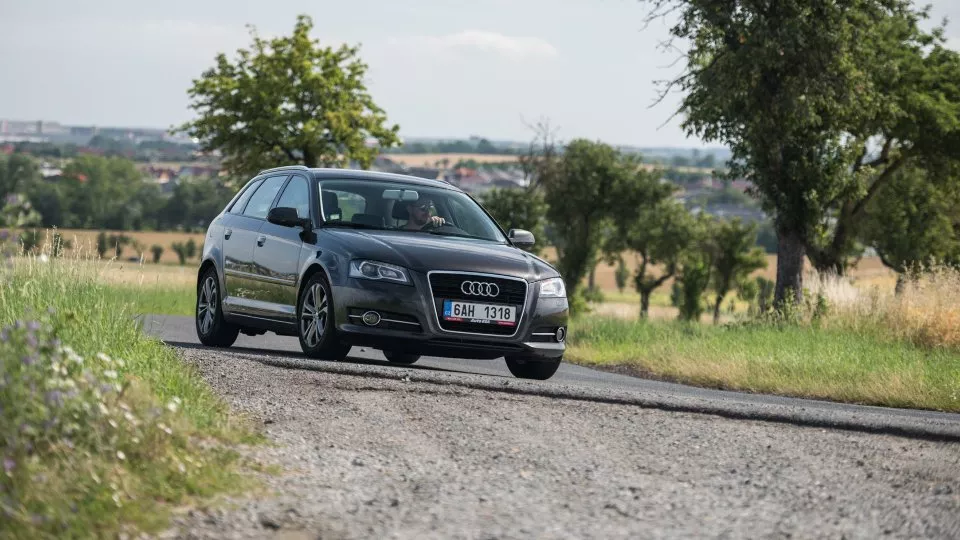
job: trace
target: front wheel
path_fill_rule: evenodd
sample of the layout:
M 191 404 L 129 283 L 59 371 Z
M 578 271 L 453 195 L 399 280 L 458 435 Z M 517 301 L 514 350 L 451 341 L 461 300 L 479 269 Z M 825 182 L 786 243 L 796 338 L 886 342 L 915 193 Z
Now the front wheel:
M 239 333 L 239 327 L 228 323 L 223 316 L 220 290 L 218 282 L 218 277 L 215 268 L 210 267 L 202 276 L 198 285 L 197 294 L 196 314 L 195 318 L 197 335 L 201 343 L 207 346 L 220 347 L 230 347 L 236 340 Z
M 409 365 L 413 364 L 419 360 L 420 356 L 415 354 L 395 352 L 396 351 L 383 351 L 385 358 L 391 363 L 403 365 Z
M 323 274 L 319 272 L 312 275 L 300 292 L 297 309 L 298 325 L 298 337 L 304 354 L 312 358 L 328 360 L 341 360 L 347 356 L 350 346 L 340 342 L 337 336 L 334 319 L 334 306 L 329 284 Z
M 509 356 L 505 358 L 508 369 L 514 376 L 518 378 L 540 380 L 546 380 L 552 377 L 556 373 L 562 360 L 558 359 L 542 360 L 519 356 Z

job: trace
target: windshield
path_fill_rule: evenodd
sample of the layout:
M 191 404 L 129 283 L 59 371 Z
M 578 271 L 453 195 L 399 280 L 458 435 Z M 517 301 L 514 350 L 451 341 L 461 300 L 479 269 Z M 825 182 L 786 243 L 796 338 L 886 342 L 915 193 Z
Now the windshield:
M 363 179 L 320 180 L 320 193 L 325 225 L 380 230 L 394 230 L 439 235 L 472 238 L 504 243 L 506 239 L 496 225 L 473 199 L 461 192 L 409 183 Z

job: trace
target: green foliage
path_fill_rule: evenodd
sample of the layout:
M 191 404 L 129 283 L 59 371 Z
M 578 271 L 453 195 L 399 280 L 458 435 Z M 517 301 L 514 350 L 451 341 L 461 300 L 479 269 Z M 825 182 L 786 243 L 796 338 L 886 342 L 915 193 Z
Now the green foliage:
M 928 172 L 918 168 L 907 167 L 893 174 L 888 185 L 871 202 L 867 209 L 864 239 L 877 253 L 884 264 L 901 275 L 918 265 L 934 261 L 960 263 L 960 184 L 955 177 L 946 181 L 934 181 Z
M 181 129 L 198 139 L 204 151 L 218 150 L 224 155 L 224 168 L 236 174 L 253 174 L 264 168 L 294 163 L 316 166 L 341 167 L 355 161 L 366 169 L 382 148 L 398 144 L 398 126 L 386 126 L 386 114 L 374 102 L 365 85 L 367 66 L 358 57 L 358 46 L 322 47 L 317 40 L 309 37 L 314 23 L 309 16 L 299 15 L 291 35 L 265 39 L 252 30 L 251 48 L 238 50 L 235 62 L 222 53 L 216 57 L 216 64 L 196 79 L 188 92 L 199 118 L 183 125 Z M 376 146 L 367 146 L 367 140 L 376 140 Z
M 709 248 L 713 252 L 711 256 L 712 268 L 712 287 L 716 294 L 713 317 L 714 323 L 718 323 L 723 300 L 730 291 L 745 281 L 752 272 L 766 267 L 766 259 L 762 250 L 754 247 L 756 240 L 756 225 L 744 225 L 738 218 L 731 221 L 722 221 L 712 224 L 709 235 Z
M 568 295 L 573 296 L 577 293 L 592 261 L 596 260 L 599 252 L 602 234 L 609 219 L 609 209 L 622 189 L 620 185 L 630 179 L 637 169 L 637 160 L 620 152 L 605 144 L 579 139 L 569 143 L 561 156 L 541 159 L 537 165 L 538 183 L 544 188 L 547 216 L 553 227 L 558 255 L 558 267 L 565 280 Z
M 40 174 L 39 167 L 34 159 L 24 154 L 15 153 L 9 156 L 0 156 L 0 197 L 6 198 L 9 194 L 23 192 L 27 186 L 31 185 L 40 180 Z
M 32 205 L 24 196 L 14 193 L 10 193 L 5 196 L 2 208 L 0 208 L 0 226 L 5 227 L 18 229 L 20 228 L 36 226 L 40 224 L 41 218 Z
M 702 251 L 691 251 L 684 254 L 681 260 L 672 299 L 679 310 L 678 319 L 685 321 L 698 321 L 705 310 L 704 296 L 710 284 L 711 278 L 711 262 L 708 256 Z
M 0 299 L 0 481 L 3 538 L 112 538 L 132 526 L 148 532 L 161 532 L 170 511 L 200 497 L 243 485 L 236 473 L 236 454 L 224 450 L 221 443 L 253 439 L 234 422 L 222 401 L 161 342 L 145 338 L 131 314 L 130 295 L 105 295 L 86 265 L 23 260 L 4 278 L 8 285 Z
M 728 177 L 751 180 L 768 212 L 774 216 L 784 251 L 778 259 L 785 281 L 777 283 L 777 299 L 783 300 L 789 287 L 800 300 L 803 255 L 807 250 L 818 268 L 832 267 L 840 272 L 855 246 L 856 230 L 869 199 L 882 189 L 891 174 L 911 159 L 941 164 L 960 149 L 960 55 L 944 47 L 941 31 L 921 32 L 917 23 L 926 13 L 916 11 L 908 0 L 860 0 L 843 4 L 828 0 L 784 0 L 774 4 L 712 0 L 656 1 L 659 8 L 677 7 L 680 17 L 671 34 L 690 44 L 687 71 L 672 83 L 686 93 L 681 106 L 686 131 L 705 140 L 721 142 L 730 148 L 734 157 Z M 866 151 L 874 145 L 882 148 L 875 156 Z
M 195 257 L 197 253 L 197 243 L 193 238 L 189 238 L 184 246 L 184 251 L 187 258 L 191 259 Z
M 538 255 L 542 252 L 546 239 L 544 227 L 546 208 L 542 191 L 537 189 L 514 189 L 505 188 L 489 190 L 480 196 L 480 202 L 501 226 L 504 230 L 517 229 L 524 229 L 533 233 L 538 242 L 528 250 Z
M 152 261 L 156 264 L 160 262 L 164 250 L 163 246 L 156 244 L 151 246 Z
M 175 252 L 178 257 L 180 266 L 185 265 L 186 261 L 189 257 L 187 244 L 183 242 L 173 242 L 171 245 L 172 250 Z

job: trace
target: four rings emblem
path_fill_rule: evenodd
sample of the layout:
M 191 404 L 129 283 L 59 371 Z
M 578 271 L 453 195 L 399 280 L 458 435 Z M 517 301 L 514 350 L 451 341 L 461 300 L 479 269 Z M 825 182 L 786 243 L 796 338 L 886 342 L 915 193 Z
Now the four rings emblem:
M 463 294 L 468 295 L 494 297 L 498 296 L 500 291 L 498 285 L 495 283 L 472 281 L 464 281 L 461 285 L 461 290 Z

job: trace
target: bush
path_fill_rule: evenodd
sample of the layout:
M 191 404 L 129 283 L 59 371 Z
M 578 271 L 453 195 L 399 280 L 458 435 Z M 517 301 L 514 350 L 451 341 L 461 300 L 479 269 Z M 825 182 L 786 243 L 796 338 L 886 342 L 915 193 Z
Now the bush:
M 179 261 L 179 265 L 185 265 L 186 261 L 188 257 L 188 249 L 185 243 L 179 242 L 175 242 L 171 244 L 172 250 L 177 254 Z
M 161 259 L 164 249 L 161 245 L 156 245 L 156 244 L 151 247 L 152 259 L 153 263 L 159 263 Z
M 618 291 L 622 294 L 625 288 L 630 275 L 630 273 L 626 266 L 625 262 L 622 256 L 618 258 L 617 267 L 615 273 L 616 284 Z
M 195 257 L 197 253 L 197 243 L 193 238 L 189 238 L 185 245 L 185 254 L 187 259 L 191 259 Z

